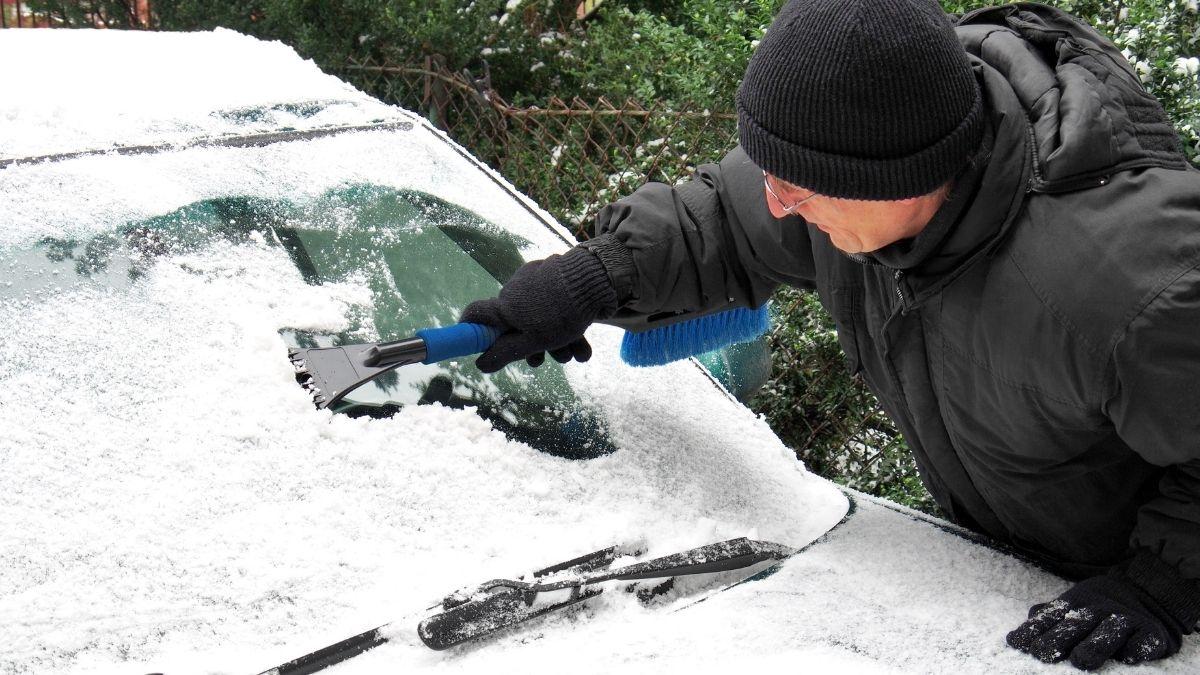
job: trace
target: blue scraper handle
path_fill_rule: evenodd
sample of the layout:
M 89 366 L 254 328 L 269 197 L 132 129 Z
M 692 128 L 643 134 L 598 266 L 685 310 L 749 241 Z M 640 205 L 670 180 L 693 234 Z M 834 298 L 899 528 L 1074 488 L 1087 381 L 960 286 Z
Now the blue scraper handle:
M 430 364 L 449 359 L 477 354 L 486 350 L 494 343 L 501 331 L 488 325 L 469 323 L 459 323 L 448 327 L 422 329 L 416 332 L 416 336 L 424 340 L 426 347 L 426 356 L 421 363 Z

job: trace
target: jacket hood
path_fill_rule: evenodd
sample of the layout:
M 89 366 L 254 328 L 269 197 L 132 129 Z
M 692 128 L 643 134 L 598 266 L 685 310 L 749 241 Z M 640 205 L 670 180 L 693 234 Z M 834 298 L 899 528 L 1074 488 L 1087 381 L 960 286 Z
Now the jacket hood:
M 967 51 L 998 71 L 1006 79 L 1030 124 L 1033 140 L 1033 192 L 1061 192 L 1103 185 L 1111 174 L 1123 170 L 1152 166 L 1183 169 L 1187 164 L 1177 135 L 1159 101 L 1144 90 L 1130 64 L 1110 41 L 1076 18 L 1056 9 L 1032 3 L 1021 3 L 971 12 L 960 19 L 956 33 Z
M 970 56 L 983 92 L 991 131 L 992 147 L 981 149 L 986 168 L 980 182 L 938 248 L 921 260 L 906 261 L 914 267 L 908 277 L 914 305 L 929 298 L 1004 239 L 1029 193 L 1060 193 L 1102 186 L 1117 172 L 1146 167 L 1185 169 L 1188 165 L 1177 135 L 1159 102 L 1142 88 L 1133 70 L 1114 45 L 1091 28 L 1062 11 L 1030 2 L 980 10 L 963 16 L 955 31 Z

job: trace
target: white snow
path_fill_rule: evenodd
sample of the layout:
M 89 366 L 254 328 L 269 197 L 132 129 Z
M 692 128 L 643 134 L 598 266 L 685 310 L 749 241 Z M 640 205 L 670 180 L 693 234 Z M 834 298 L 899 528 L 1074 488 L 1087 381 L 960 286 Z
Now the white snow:
M 315 197 L 342 185 L 358 183 L 422 190 L 473 211 L 533 242 L 537 251 L 544 255 L 559 249 L 563 241 L 502 190 L 482 171 L 465 170 L 464 159 L 419 121 L 407 132 L 360 132 L 254 148 L 196 148 L 175 152 L 128 156 L 100 155 L 59 162 L 13 166 L 0 173 L 7 193 L 30 197 L 1 206 L 0 245 L 28 244 L 45 236 L 84 237 L 112 229 L 114 225 L 167 213 L 187 203 L 220 197 L 253 194 L 266 198 L 298 200 Z
M 857 512 L 824 539 L 791 559 L 775 575 L 734 588 L 676 612 L 668 608 L 621 608 L 602 604 L 577 616 L 555 617 L 482 646 L 456 648 L 452 660 L 428 652 L 417 639 L 411 624 L 390 633 L 391 642 L 331 670 L 329 675 L 355 675 L 382 671 L 419 672 L 434 668 L 447 673 L 521 672 L 534 674 L 562 672 L 564 662 L 572 663 L 572 672 L 599 673 L 697 672 L 942 673 L 957 675 L 1004 673 L 1075 673 L 1069 665 L 1045 665 L 1004 645 L 1004 636 L 1024 619 L 1032 598 L 1051 599 L 1070 584 L 1015 559 L 913 519 L 909 512 L 856 493 Z M 1195 635 L 1185 639 L 1184 651 L 1172 659 L 1141 666 L 1107 663 L 1103 673 L 1197 673 L 1200 639 Z
M 308 287 L 281 251 L 248 243 L 162 262 L 128 293 L 66 288 L 50 296 L 0 303 L 0 334 L 15 336 L 0 348 L 0 383 L 13 394 L 0 408 L 1 489 L 0 620 L 8 629 L 0 660 L 8 670 L 59 671 L 121 663 L 125 670 L 215 669 L 237 672 L 282 661 L 334 635 L 428 606 L 430 601 L 464 584 L 565 559 L 615 543 L 644 542 L 652 556 L 746 534 L 801 546 L 840 518 L 845 504 L 828 484 L 803 472 L 763 424 L 713 388 L 690 362 L 656 373 L 617 366 L 618 331 L 597 329 L 595 364 L 568 370 L 582 395 L 604 411 L 619 452 L 587 463 L 556 459 L 509 441 L 470 411 L 413 407 L 388 420 L 355 420 L 315 410 L 292 376 L 278 328 L 303 323 L 337 329 L 346 309 L 365 295 L 353 287 Z
M 716 389 L 693 362 L 653 370 L 624 368 L 617 358 L 619 331 L 599 325 L 589 333 L 597 355 L 565 370 L 579 396 L 606 418 L 617 453 L 583 463 L 554 458 L 508 440 L 469 410 L 413 406 L 386 420 L 352 419 L 316 411 L 294 380 L 278 330 L 284 327 L 338 328 L 371 295 L 355 283 L 308 286 L 281 250 L 256 237 L 161 260 L 129 290 L 107 290 L 56 277 L 43 288 L 0 300 L 0 625 L 0 672 L 256 672 L 382 623 L 394 622 L 394 641 L 331 672 L 441 670 L 457 672 L 713 672 L 765 667 L 823 672 L 1037 672 L 1050 670 L 1002 645 L 1031 602 L 1045 600 L 1065 587 L 1062 581 L 869 502 L 828 538 L 785 564 L 779 573 L 675 612 L 685 601 L 647 609 L 623 593 L 607 594 L 580 614 L 556 618 L 484 643 L 437 654 L 417 645 L 411 632 L 427 606 L 463 585 L 526 571 L 616 543 L 642 544 L 652 556 L 741 535 L 802 546 L 841 518 L 847 503 L 829 483 L 806 473 L 762 422 Z M 285 47 L 225 32 L 180 35 L 79 31 L 0 31 L 0 56 L 27 64 L 0 102 L 0 157 L 29 156 L 269 129 L 280 119 L 235 124 L 211 111 L 317 100 L 340 101 L 321 123 L 362 124 L 381 117 L 415 120 L 411 131 L 355 133 L 253 149 L 196 148 L 150 155 L 99 156 L 1 169 L 0 216 L 0 262 L 44 237 L 87 238 L 200 200 L 248 194 L 300 202 L 341 186 L 362 183 L 423 190 L 468 208 L 530 241 L 528 259 L 563 249 L 565 230 L 553 232 L 418 119 L 372 101 L 320 73 Z M 126 58 L 146 80 L 88 80 Z M 1193 637 L 1168 672 L 1196 671 L 1198 645 Z
M 298 326 L 336 330 L 371 294 L 355 284 L 309 286 L 279 248 L 255 236 L 246 244 L 221 243 L 186 255 L 164 256 L 126 291 L 55 277 L 39 290 L 24 289 L 0 301 L 0 386 L 11 393 L 0 406 L 0 562 L 0 672 L 239 672 L 262 669 L 369 626 L 407 615 L 463 584 L 548 564 L 616 543 L 639 544 L 655 556 L 745 534 L 799 547 L 819 535 L 843 515 L 846 501 L 831 485 L 806 473 L 764 424 L 713 386 L 693 362 L 639 372 L 618 364 L 618 330 L 600 326 L 591 334 L 597 353 L 591 364 L 565 370 L 582 400 L 602 412 L 618 452 L 586 463 L 553 458 L 508 440 L 471 411 L 416 406 L 386 420 L 352 419 L 316 411 L 294 379 L 278 330 Z M 356 133 L 252 149 L 199 148 L 145 155 L 104 155 L 0 169 L 0 192 L 22 198 L 0 202 L 0 258 L 48 237 L 86 239 L 203 199 L 250 194 L 301 202 L 339 186 L 362 183 L 424 190 L 474 210 L 532 242 L 523 253 L 534 258 L 565 247 L 565 241 L 420 122 L 410 131 Z M 17 154 L 100 147 L 113 141 L 126 111 L 99 109 L 95 127 L 28 131 Z M 247 64 L 271 60 L 281 48 L 220 32 L 207 36 L 222 57 Z M 15 104 L 9 118 L 24 123 L 51 95 Z M 310 92 L 310 74 L 277 80 L 283 102 L 288 87 Z M 59 118 L 65 120 L 86 107 L 63 98 Z M 186 35 L 184 51 L 205 51 L 202 35 Z M 84 34 L 79 50 L 96 49 L 95 35 Z
M 0 98 L 0 158 L 17 158 L 106 148 L 119 145 L 178 144 L 203 137 L 269 131 L 284 127 L 303 129 L 379 119 L 405 119 L 401 112 L 367 96 L 334 77 L 322 73 L 312 62 L 299 59 L 291 48 L 277 42 L 268 43 L 224 29 L 206 33 L 170 33 L 81 29 L 68 31 L 8 30 L 0 32 L 0 63 L 5 63 L 3 94 Z

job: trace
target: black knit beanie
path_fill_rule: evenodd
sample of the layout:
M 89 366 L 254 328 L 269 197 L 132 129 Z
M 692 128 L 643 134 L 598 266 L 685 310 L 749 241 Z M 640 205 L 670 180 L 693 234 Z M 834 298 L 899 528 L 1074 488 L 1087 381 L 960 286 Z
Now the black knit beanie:
M 949 180 L 964 166 L 981 139 L 983 121 L 981 94 L 966 54 L 937 0 L 791 0 L 774 20 L 751 59 L 737 96 L 740 144 L 758 166 L 781 179 L 824 195 L 851 199 L 896 200 L 927 194 Z

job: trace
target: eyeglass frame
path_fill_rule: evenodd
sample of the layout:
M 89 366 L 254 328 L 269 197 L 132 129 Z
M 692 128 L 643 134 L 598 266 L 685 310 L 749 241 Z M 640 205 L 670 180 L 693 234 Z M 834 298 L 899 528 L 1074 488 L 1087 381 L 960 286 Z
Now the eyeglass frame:
M 815 192 L 793 204 L 785 206 L 783 200 L 774 190 L 770 185 L 769 174 L 764 170 L 762 170 L 764 185 L 766 190 L 776 201 L 783 212 L 790 215 L 800 206 L 820 195 Z

